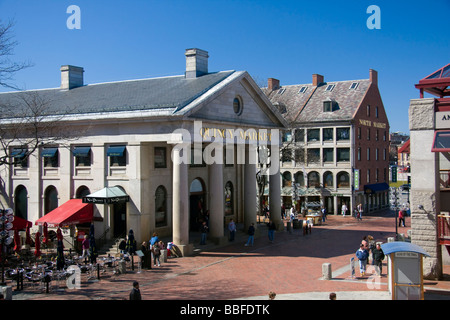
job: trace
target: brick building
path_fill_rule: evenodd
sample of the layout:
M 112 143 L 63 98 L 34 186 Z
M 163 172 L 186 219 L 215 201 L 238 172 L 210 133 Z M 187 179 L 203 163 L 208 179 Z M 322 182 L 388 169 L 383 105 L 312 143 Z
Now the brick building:
M 265 93 L 289 124 L 290 129 L 286 131 L 283 140 L 284 145 L 281 158 L 281 172 L 283 176 L 283 185 L 282 194 L 285 207 L 295 205 L 298 210 L 305 209 L 318 210 L 321 205 L 325 206 L 329 213 L 340 214 L 343 203 L 350 209 L 361 203 L 364 207 L 366 212 L 380 209 L 388 206 L 389 172 L 389 124 L 378 87 L 378 73 L 371 69 L 369 79 L 326 82 L 322 75 L 314 74 L 310 84 L 291 85 L 281 86 L 278 79 L 270 78 Z

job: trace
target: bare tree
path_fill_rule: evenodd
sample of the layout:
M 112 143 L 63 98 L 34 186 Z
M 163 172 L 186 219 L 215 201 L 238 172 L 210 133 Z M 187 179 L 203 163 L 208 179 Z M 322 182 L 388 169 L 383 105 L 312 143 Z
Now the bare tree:
M 17 45 L 17 41 L 14 40 L 12 33 L 12 29 L 14 25 L 14 21 L 10 21 L 4 24 L 0 19 L 0 86 L 1 86 L 13 89 L 19 89 L 11 83 L 13 79 L 14 74 L 19 71 L 31 66 L 31 63 L 27 62 L 15 62 L 10 59 L 13 54 L 14 49 Z
M 12 97 L 5 102 L 6 99 L 0 99 L 0 166 L 15 164 L 19 161 L 24 161 L 40 147 L 43 147 L 57 144 L 61 146 L 81 136 L 83 132 L 72 129 L 68 130 L 64 123 L 70 111 L 63 114 L 57 114 L 53 111 L 51 100 L 45 97 L 38 91 L 23 91 L 25 92 L 11 93 Z M 14 157 L 13 151 L 20 153 L 20 157 Z

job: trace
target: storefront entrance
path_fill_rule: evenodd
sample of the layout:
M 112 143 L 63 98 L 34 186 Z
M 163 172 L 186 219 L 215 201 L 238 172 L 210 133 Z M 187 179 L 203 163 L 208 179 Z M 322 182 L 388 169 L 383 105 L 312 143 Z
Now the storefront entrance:
M 113 206 L 113 230 L 114 238 L 116 238 L 122 235 L 126 234 L 126 211 L 127 203 L 123 202 L 119 203 L 115 203 Z
M 201 226 L 203 222 L 208 220 L 208 211 L 206 205 L 205 189 L 203 181 L 199 177 L 191 182 L 190 189 L 190 220 L 189 218 L 190 224 L 190 231 L 199 231 Z

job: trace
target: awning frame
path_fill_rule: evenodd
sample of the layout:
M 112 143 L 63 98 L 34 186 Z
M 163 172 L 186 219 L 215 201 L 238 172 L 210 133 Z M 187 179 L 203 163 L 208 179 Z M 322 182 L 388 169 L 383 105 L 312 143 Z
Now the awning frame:
M 434 134 L 434 136 L 431 151 L 434 152 L 450 152 L 450 148 L 437 148 L 435 147 L 436 139 L 437 136 L 442 133 L 447 134 L 449 135 L 449 139 L 450 139 L 450 130 L 436 130 Z

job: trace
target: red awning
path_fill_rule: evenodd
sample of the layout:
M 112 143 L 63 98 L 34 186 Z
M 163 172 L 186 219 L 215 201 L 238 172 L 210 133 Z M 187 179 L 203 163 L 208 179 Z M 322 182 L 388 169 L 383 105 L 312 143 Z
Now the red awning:
M 12 223 L 13 225 L 13 230 L 24 230 L 28 227 L 27 226 L 31 227 L 32 225 L 33 224 L 29 221 L 24 219 L 17 216 L 14 216 L 14 219 Z
M 90 222 L 93 220 L 93 204 L 89 203 L 82 203 L 82 199 L 72 199 L 47 214 L 43 217 L 39 219 L 34 223 L 37 225 L 43 225 L 46 221 L 48 225 L 50 227 L 66 226 Z

